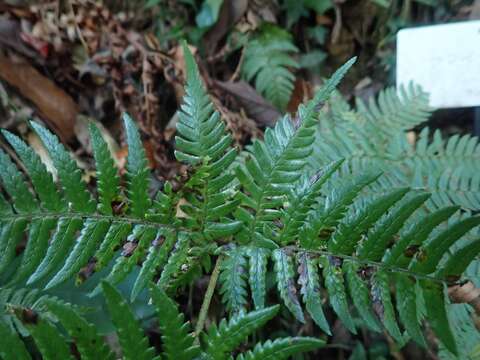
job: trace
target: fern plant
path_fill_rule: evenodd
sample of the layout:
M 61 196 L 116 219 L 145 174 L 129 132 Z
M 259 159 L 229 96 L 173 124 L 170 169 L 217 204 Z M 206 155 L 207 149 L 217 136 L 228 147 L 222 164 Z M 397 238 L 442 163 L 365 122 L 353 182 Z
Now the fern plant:
M 163 291 L 173 294 L 203 273 L 212 274 L 197 325 L 197 334 L 201 332 L 217 280 L 225 307 L 234 319 L 244 316 L 246 310 L 255 307 L 258 319 L 267 308 L 267 273 L 272 272 L 279 300 L 301 324 L 310 317 L 326 334 L 332 333 L 324 311 L 324 298 L 346 327 L 354 334 L 361 325 L 378 332 L 385 329 L 400 346 L 410 338 L 427 347 L 421 325 L 427 320 L 441 342 L 452 354 L 457 352 L 457 342 L 449 324 L 446 286 L 459 279 L 480 250 L 478 238 L 467 238 L 480 223 L 480 216 L 470 216 L 454 204 L 425 213 L 431 194 L 421 190 L 393 186 L 374 196 L 371 191 L 390 176 L 374 169 L 365 172 L 356 167 L 343 177 L 345 164 L 352 165 L 351 159 L 340 159 L 314 169 L 312 158 L 318 155 L 318 116 L 326 117 L 321 109 L 355 59 L 350 60 L 333 75 L 308 103 L 301 105 L 294 120 L 287 115 L 271 129 L 267 129 L 263 140 L 255 140 L 237 159 L 237 150 L 231 147 L 231 140 L 201 81 L 193 56 L 185 45 L 184 50 L 187 68 L 186 93 L 177 124 L 176 158 L 189 166 L 191 175 L 176 192 L 168 182 L 153 200 L 149 197 L 149 172 L 140 137 L 132 120 L 125 114 L 124 120 L 129 150 L 126 169 L 126 187 L 122 186 L 107 146 L 97 128 L 91 127 L 92 144 L 97 170 L 96 197 L 88 190 L 74 161 L 55 136 L 37 123 L 30 123 L 49 152 L 58 174 L 60 189 L 37 156 L 20 138 L 8 132 L 2 132 L 23 165 L 21 171 L 4 151 L 0 152 L 0 176 L 4 192 L 0 200 L 0 265 L 1 283 L 10 287 L 60 288 L 74 280 L 93 296 L 101 291 L 99 278 L 118 285 L 131 275 L 136 278 L 129 290 L 133 301 L 152 280 Z M 289 341 L 276 340 L 257 347 L 238 358 L 252 359 L 272 357 L 272 349 L 283 348 Z M 130 319 L 123 319 L 125 327 L 132 327 L 134 342 L 125 353 L 153 355 Z M 225 350 L 225 327 L 235 326 L 235 320 L 231 325 L 209 329 L 211 347 Z M 122 304 L 111 313 L 113 321 L 124 312 L 127 306 L 104 284 L 107 302 Z M 402 126 L 412 126 L 410 115 L 425 112 L 412 107 L 407 114 L 401 114 Z M 55 332 L 48 324 L 39 331 L 29 328 L 34 339 Z M 26 235 L 25 251 L 17 255 L 16 248 Z M 218 358 L 223 358 L 240 340 L 235 340 Z M 186 344 L 180 335 L 172 338 Z M 393 105 L 388 103 L 388 109 L 395 113 Z M 91 271 L 99 273 L 90 279 Z
M 298 63 L 292 58 L 291 54 L 298 52 L 297 48 L 292 42 L 291 36 L 288 32 L 273 25 L 268 24 L 264 24 L 257 35 L 247 44 L 245 53 L 244 62 L 242 66 L 242 74 L 247 81 L 255 80 L 255 85 L 256 89 L 277 107 L 283 111 L 286 107 L 293 91 L 295 78 L 290 69 L 294 69 L 299 67 Z
M 352 108 L 338 95 L 333 97 L 322 121 L 317 129 L 318 135 L 311 161 L 314 167 L 323 166 L 335 160 L 346 159 L 344 171 L 356 173 L 363 168 L 376 168 L 382 170 L 385 174 L 377 189 L 381 191 L 392 186 L 408 186 L 425 189 L 433 195 L 426 205 L 431 211 L 443 206 L 460 205 L 467 210 L 480 210 L 480 190 L 479 165 L 480 147 L 477 138 L 469 135 L 455 135 L 447 139 L 443 138 L 439 130 L 433 131 L 426 127 L 421 131 L 416 141 L 409 140 L 406 133 L 410 130 L 423 124 L 428 120 L 433 109 L 428 106 L 428 95 L 412 84 L 408 87 L 402 88 L 399 94 L 392 87 L 380 93 L 377 99 L 372 98 L 367 102 L 358 99 L 356 108 Z
M 151 287 L 151 299 L 156 310 L 160 330 L 162 334 L 162 349 L 159 354 L 151 345 L 143 330 L 119 292 L 111 285 L 104 281 L 102 287 L 110 317 L 116 329 L 123 359 L 142 359 L 146 360 L 163 358 L 172 359 L 224 359 L 230 357 L 239 344 L 245 341 L 248 336 L 275 316 L 279 310 L 277 305 L 257 311 L 239 314 L 229 320 L 223 319 L 218 326 L 212 326 L 208 333 L 202 333 L 202 343 L 198 344 L 190 330 L 190 324 L 184 320 L 184 315 L 179 312 L 176 304 L 158 287 Z M 117 358 L 94 326 L 69 304 L 50 300 L 44 303 L 55 317 L 55 321 L 51 321 L 40 315 L 34 310 L 28 307 L 10 306 L 9 311 L 28 329 L 37 349 L 44 359 L 75 359 L 70 349 L 73 343 L 82 359 L 113 359 Z M 284 359 L 293 354 L 314 350 L 323 346 L 324 341 L 318 339 L 305 337 L 290 337 L 259 343 L 255 347 L 244 354 L 238 355 L 235 359 L 264 359 L 269 358 Z M 32 359 L 22 338 L 0 324 L 0 354 L 4 360 Z M 68 337 L 63 336 L 63 328 Z

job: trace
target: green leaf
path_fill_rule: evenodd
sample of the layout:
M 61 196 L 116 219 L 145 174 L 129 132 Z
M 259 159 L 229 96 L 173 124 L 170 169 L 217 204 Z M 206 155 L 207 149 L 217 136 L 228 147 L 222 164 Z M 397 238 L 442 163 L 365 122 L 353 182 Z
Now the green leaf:
M 383 261 L 387 265 L 398 265 L 403 267 L 408 265 L 411 261 L 411 257 L 406 256 L 405 251 L 409 247 L 413 249 L 423 243 L 437 226 L 448 219 L 459 209 L 458 205 L 441 209 L 425 216 L 413 225 L 409 231 L 405 232 L 386 255 Z
M 28 239 L 24 253 L 22 257 L 21 263 L 17 269 L 11 283 L 18 283 L 23 281 L 29 277 L 40 264 L 47 251 L 49 245 L 48 242 L 52 232 L 55 228 L 57 224 L 57 219 L 48 218 L 36 219 L 31 222 L 29 229 Z
M 325 280 L 325 285 L 329 295 L 329 300 L 332 307 L 335 312 L 339 317 L 350 332 L 356 334 L 356 330 L 354 322 L 350 314 L 348 304 L 342 269 L 338 259 L 329 257 L 322 265 L 323 267 L 323 276 Z
M 263 248 L 257 247 L 249 247 L 247 250 L 247 255 L 249 259 L 248 270 L 249 268 L 249 278 L 248 278 L 254 304 L 257 310 L 261 309 L 265 307 L 266 285 L 266 281 L 267 263 L 268 259 L 269 251 Z
M 97 185 L 99 197 L 99 201 L 98 208 L 101 213 L 107 215 L 112 215 L 112 204 L 117 198 L 120 193 L 120 179 L 118 175 L 118 171 L 112 158 L 111 152 L 97 127 L 92 122 L 89 127 L 91 141 L 93 150 L 93 154 L 95 158 L 97 181 Z
M 387 212 L 388 209 L 401 199 L 409 190 L 409 188 L 402 188 L 393 190 L 385 195 L 379 197 L 367 205 L 352 218 L 340 223 L 335 232 L 328 242 L 328 250 L 335 254 L 345 254 L 350 255 L 355 249 L 363 234 L 367 232 L 382 215 Z
M 50 211 L 54 212 L 62 210 L 66 208 L 66 203 L 60 196 L 54 183 L 51 175 L 41 161 L 39 156 L 22 140 L 13 134 L 3 129 L 2 133 L 20 158 L 26 168 L 35 190 L 40 200 L 42 207 Z
M 148 253 L 135 282 L 131 294 L 131 301 L 135 300 L 141 291 L 146 287 L 148 283 L 152 281 L 157 272 L 168 260 L 168 256 L 174 247 L 176 239 L 176 233 L 164 229 L 160 229 L 155 239 L 149 248 Z
M 330 327 L 325 317 L 322 307 L 322 303 L 320 289 L 320 283 L 318 273 L 318 261 L 312 258 L 306 253 L 300 253 L 298 256 L 299 266 L 298 270 L 299 276 L 298 282 L 301 286 L 301 293 L 308 312 L 316 324 L 325 332 L 329 335 L 331 335 Z
M 190 235 L 184 232 L 180 232 L 179 234 L 173 250 L 170 254 L 167 263 L 164 267 L 161 274 L 158 284 L 162 289 L 167 289 L 175 276 L 180 270 L 183 265 L 187 262 L 188 256 L 188 252 L 191 244 L 190 239 Z
M 24 177 L 3 150 L 0 149 L 0 167 L 3 171 L 0 171 L 0 179 L 3 187 L 12 200 L 15 210 L 20 213 L 31 213 L 35 211 L 38 205 L 36 200 L 33 195 L 29 190 Z
M 368 281 L 361 278 L 358 274 L 359 268 L 355 263 L 347 261 L 343 263 L 343 269 L 345 274 L 348 287 L 352 301 L 358 311 L 358 313 L 368 327 L 373 330 L 379 332 L 381 331 L 379 324 L 372 311 L 372 304 L 370 298 L 370 293 L 366 283 Z
M 378 179 L 381 173 L 368 173 L 357 177 L 337 188 L 336 187 L 329 193 L 325 202 L 325 207 L 321 211 L 318 209 L 310 213 L 306 221 L 306 225 L 302 228 L 299 237 L 301 246 L 308 249 L 314 249 L 325 244 L 330 235 L 332 229 L 336 228 L 341 218 L 343 218 L 349 206 L 364 188 Z M 320 240 L 317 235 L 323 231 L 327 231 L 327 239 L 321 234 Z
M 380 224 L 359 246 L 357 249 L 358 258 L 376 261 L 380 261 L 387 247 L 392 239 L 404 225 L 408 218 L 421 206 L 430 198 L 430 194 L 421 194 L 408 199 L 402 204 L 391 211 Z
M 235 246 L 225 252 L 225 258 L 221 265 L 221 272 L 219 278 L 221 285 L 220 292 L 222 295 L 222 299 L 228 311 L 235 313 L 243 309 L 247 302 L 246 298 L 247 294 L 246 272 L 247 262 L 245 256 L 245 248 Z
M 253 333 L 271 319 L 278 313 L 279 307 L 278 305 L 247 313 L 241 312 L 231 318 L 228 322 L 223 318 L 218 327 L 214 325 L 209 329 L 208 333 L 205 337 L 206 349 L 206 353 L 211 359 L 218 360 L 226 359 L 235 349 L 239 345 L 246 340 L 249 335 Z
M 439 234 L 424 246 L 420 250 L 420 256 L 417 256 L 411 263 L 409 268 L 413 271 L 425 274 L 434 272 L 441 259 L 452 245 L 453 245 L 455 241 L 459 239 L 469 231 L 480 224 L 480 216 L 475 216 L 457 222 L 446 229 Z
M 452 332 L 447 313 L 447 310 L 445 300 L 444 287 L 442 283 L 425 280 L 420 281 L 423 291 L 423 295 L 426 303 L 427 317 L 433 330 L 437 336 L 449 351 L 456 355 L 458 354 L 455 338 Z
M 200 11 L 195 18 L 197 26 L 201 28 L 206 27 L 212 26 L 217 21 L 220 9 L 224 0 L 204 0 L 201 7 Z
M 236 357 L 237 360 L 277 360 L 286 359 L 295 354 L 315 350 L 324 346 L 325 342 L 319 339 L 304 337 L 293 337 L 289 338 L 283 338 L 273 341 L 269 340 L 262 344 L 257 344 L 254 349 L 247 352 Z
M 87 219 L 83 225 L 82 230 L 73 247 L 66 258 L 63 266 L 48 283 L 45 288 L 48 289 L 53 287 L 73 277 L 88 261 L 101 241 L 105 236 L 110 226 L 110 222 L 106 220 L 91 219 Z
M 0 274 L 6 271 L 14 259 L 16 254 L 16 246 L 20 243 L 24 236 L 24 232 L 27 226 L 27 220 L 20 217 L 18 220 L 2 224 L 0 236 L 0 249 L 2 250 L 0 253 Z
M 104 294 L 109 314 L 110 314 L 112 321 L 116 328 L 120 344 L 122 348 L 123 356 L 124 360 L 149 360 L 154 359 L 155 349 L 149 346 L 149 342 L 143 331 L 126 302 L 115 288 L 104 280 L 101 285 Z
M 449 257 L 447 261 L 440 265 L 439 269 L 437 271 L 437 275 L 441 278 L 452 279 L 459 278 L 467 268 L 470 264 L 477 256 L 480 252 L 480 239 L 477 239 L 472 242 L 468 244 L 462 246 L 455 250 Z
M 277 249 L 272 252 L 272 257 L 274 261 L 274 265 L 277 287 L 281 297 L 284 303 L 297 320 L 303 323 L 305 322 L 303 311 L 297 296 L 297 290 L 295 284 L 295 274 L 293 269 L 292 258 L 288 255 L 284 249 Z
M 332 163 L 324 167 L 310 179 L 303 177 L 297 182 L 296 187 L 289 195 L 289 203 L 287 208 L 282 214 L 281 220 L 282 224 L 278 232 L 278 242 L 282 244 L 286 244 L 293 241 L 298 235 L 299 230 L 305 223 L 307 213 L 315 206 L 317 205 L 317 201 L 323 186 L 328 179 L 335 173 L 344 160 L 340 160 Z
M 133 228 L 133 232 L 129 236 L 120 257 L 117 258 L 114 266 L 110 273 L 107 277 L 106 280 L 113 284 L 118 284 L 130 274 L 135 266 L 143 259 L 146 251 L 156 237 L 157 230 L 154 226 L 141 225 L 137 225 Z
M 114 256 L 116 250 L 123 241 L 132 232 L 132 227 L 130 223 L 122 222 L 114 222 L 110 227 L 102 242 L 99 247 L 95 253 L 94 258 L 96 259 L 95 270 L 98 271 L 105 267 L 111 260 Z
M 388 274 L 384 270 L 380 270 L 373 274 L 371 292 L 372 296 L 373 308 L 389 333 L 395 340 L 398 344 L 403 344 L 404 341 L 396 320 L 394 307 L 392 303 Z
M 115 356 L 98 333 L 94 325 L 90 324 L 75 311 L 72 309 L 71 305 L 63 304 L 53 301 L 47 301 L 48 308 L 55 316 L 67 331 L 69 335 L 75 342 L 76 348 L 79 352 L 82 358 L 86 360 L 102 359 L 109 360 L 109 359 L 114 360 Z
M 33 284 L 46 276 L 59 266 L 65 259 L 68 254 L 77 232 L 81 229 L 83 222 L 81 218 L 73 217 L 67 218 L 60 218 L 57 224 L 52 240 L 42 261 L 33 274 L 28 279 L 27 284 Z
M 15 308 L 15 314 L 22 323 L 28 330 L 34 341 L 44 360 L 74 360 L 73 356 L 70 353 L 70 349 L 65 339 L 55 327 L 55 326 L 44 319 L 40 318 L 38 314 L 31 310 L 26 308 Z
M 194 344 L 194 338 L 193 334 L 189 333 L 190 325 L 184 321 L 184 316 L 179 312 L 176 304 L 168 297 L 164 291 L 157 287 L 152 286 L 150 291 L 157 314 L 159 323 L 159 327 L 162 334 L 162 338 L 164 353 L 163 355 L 168 359 L 188 360 L 196 358 L 199 354 L 200 350 L 198 346 Z
M 149 186 L 149 170 L 144 148 L 138 130 L 133 121 L 128 114 L 124 113 L 123 118 L 125 128 L 128 147 L 128 152 L 126 168 L 127 172 L 128 190 L 128 196 L 130 204 L 129 210 L 132 215 L 139 218 L 143 218 L 147 212 L 151 205 L 150 198 L 148 194 Z
M 30 122 L 30 124 L 40 138 L 47 149 L 56 169 L 66 198 L 69 203 L 69 207 L 75 212 L 92 213 L 95 209 L 95 204 L 91 197 L 91 195 L 88 191 L 85 183 L 82 179 L 81 172 L 76 163 L 60 142 L 57 137 L 45 128 L 34 122 Z
M 426 347 L 426 343 L 421 330 L 419 316 L 417 311 L 416 296 L 416 282 L 403 274 L 396 274 L 395 278 L 396 290 L 397 307 L 401 321 L 404 325 L 407 332 L 412 338 L 416 342 L 423 347 Z
M 290 54 L 298 52 L 297 47 L 293 44 L 291 35 L 286 31 L 278 27 L 271 24 L 264 24 L 261 28 L 259 33 L 247 45 L 242 66 L 242 75 L 248 81 L 255 79 L 255 85 L 256 89 L 277 107 L 281 109 L 285 109 L 293 90 L 295 77 L 290 70 L 290 68 L 298 68 L 298 64 Z
M 11 329 L 6 326 L 0 321 L 0 357 L 5 360 L 30 360 L 31 358 L 24 344 L 16 334 L 11 331 Z

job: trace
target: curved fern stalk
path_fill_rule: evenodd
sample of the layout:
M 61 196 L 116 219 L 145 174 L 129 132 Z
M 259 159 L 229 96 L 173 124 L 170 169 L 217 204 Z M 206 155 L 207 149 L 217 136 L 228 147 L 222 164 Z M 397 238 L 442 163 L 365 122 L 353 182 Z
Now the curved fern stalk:
M 313 338 L 302 338 L 294 337 L 292 338 L 278 339 L 274 341 L 269 340 L 263 344 L 258 344 L 254 349 L 247 352 L 236 357 L 237 360 L 267 360 L 286 359 L 293 355 L 298 353 L 310 351 L 321 348 L 325 343 L 321 340 Z
M 306 106 L 301 105 L 298 111 L 298 121 L 295 125 L 287 116 L 278 122 L 274 129 L 266 129 L 263 142 L 255 140 L 248 158 L 243 166 L 239 166 L 236 170 L 237 177 L 246 193 L 240 193 L 243 207 L 237 210 L 237 218 L 248 224 L 242 231 L 239 237 L 265 247 L 275 248 L 277 246 L 263 234 L 264 226 L 270 221 L 280 216 L 277 208 L 283 203 L 283 196 L 287 193 L 291 183 L 297 181 L 300 177 L 313 143 L 317 108 L 323 104 L 356 59 L 352 59 L 335 72 L 331 79 L 326 82 L 324 86 Z
M 299 68 L 298 63 L 289 55 L 299 51 L 292 43 L 291 37 L 289 33 L 273 25 L 264 25 L 261 30 L 261 33 L 247 44 L 245 54 L 245 59 L 242 65 L 242 73 L 248 82 L 255 78 L 255 88 L 277 107 L 284 110 L 289 100 L 294 87 L 295 76 L 290 72 L 289 68 Z
M 231 148 L 232 137 L 225 132 L 225 124 L 221 121 L 219 112 L 214 110 L 213 105 L 209 98 L 201 81 L 197 66 L 188 47 L 184 42 L 183 47 L 187 72 L 186 92 L 177 125 L 176 147 L 175 156 L 179 160 L 197 168 L 197 173 L 202 172 L 202 177 L 196 176 L 198 183 L 194 188 L 195 195 L 189 197 L 190 207 L 188 214 L 196 224 L 192 226 L 192 230 L 204 235 L 208 239 L 215 239 L 228 236 L 238 231 L 240 223 L 225 217 L 238 206 L 238 201 L 232 199 L 233 193 L 230 185 L 235 176 L 229 171 L 225 171 L 235 159 L 236 155 L 235 149 Z
M 206 345 L 206 353 L 209 359 L 216 360 L 222 360 L 228 357 L 234 350 L 240 344 L 251 334 L 256 330 L 261 327 L 278 313 L 279 307 L 278 305 L 248 313 L 240 312 L 227 322 L 224 318 L 218 326 L 212 325 L 205 336 L 204 341 Z

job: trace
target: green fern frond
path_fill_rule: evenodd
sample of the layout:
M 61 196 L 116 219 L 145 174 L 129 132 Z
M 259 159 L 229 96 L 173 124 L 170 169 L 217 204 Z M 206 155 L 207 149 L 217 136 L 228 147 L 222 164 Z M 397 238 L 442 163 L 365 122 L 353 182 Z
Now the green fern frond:
M 195 195 L 189 194 L 187 199 L 190 205 L 186 212 L 196 224 L 199 234 L 205 234 L 205 238 L 214 239 L 232 234 L 239 230 L 240 223 L 226 217 L 232 210 L 238 206 L 238 201 L 232 199 L 234 192 L 230 185 L 235 176 L 229 171 L 225 171 L 232 163 L 236 156 L 236 151 L 231 146 L 232 140 L 230 134 L 226 133 L 224 124 L 220 117 L 219 112 L 214 110 L 213 104 L 209 98 L 202 83 L 197 66 L 187 44 L 183 44 L 183 49 L 187 71 L 186 91 L 177 126 L 176 149 L 175 154 L 177 159 L 190 165 L 199 167 L 196 177 L 198 184 L 192 187 Z M 202 174 L 201 178 L 197 174 Z
M 243 207 L 237 210 L 237 218 L 248 224 L 239 236 L 256 244 L 262 243 L 264 247 L 277 247 L 264 232 L 265 223 L 279 216 L 280 212 L 278 208 L 282 205 L 284 196 L 289 191 L 290 185 L 299 179 L 314 142 L 314 128 L 317 122 L 316 117 L 317 107 L 323 104 L 351 66 L 356 59 L 352 59 L 335 72 L 322 88 L 308 104 L 299 108 L 297 124 L 293 122 L 289 117 L 285 117 L 276 124 L 275 128 L 266 130 L 263 142 L 255 140 L 251 152 L 244 165 L 238 166 L 236 173 L 245 193 L 240 193 Z
M 292 355 L 302 352 L 311 351 L 319 348 L 323 346 L 324 342 L 321 340 L 313 338 L 302 338 L 294 337 L 292 338 L 279 339 L 272 341 L 269 340 L 263 344 L 259 344 L 252 350 L 240 355 L 235 359 L 240 360 L 263 360 L 286 359 Z
M 159 327 L 162 334 L 162 338 L 164 350 L 164 356 L 168 359 L 174 359 L 187 360 L 196 358 L 200 352 L 200 348 L 194 344 L 194 335 L 189 333 L 189 324 L 185 322 L 183 314 L 179 313 L 176 305 L 163 291 L 156 287 L 151 287 L 150 291 L 152 296 L 153 303 L 156 309 L 159 321 Z
M 102 282 L 102 290 L 104 294 L 108 310 L 114 324 L 117 330 L 119 341 L 123 351 L 123 357 L 128 360 L 141 359 L 154 359 L 154 348 L 149 346 L 149 342 L 142 329 L 129 308 L 126 302 L 115 288 L 107 282 Z
M 364 168 L 379 168 L 386 174 L 384 182 L 379 183 L 378 190 L 382 191 L 393 186 L 409 186 L 423 189 L 433 194 L 427 205 L 432 210 L 446 206 L 458 204 L 468 210 L 478 210 L 480 206 L 480 178 L 478 174 L 477 160 L 480 155 L 480 146 L 476 137 L 455 135 L 447 139 L 442 138 L 439 129 L 432 133 L 427 126 L 420 133 L 416 141 L 408 140 L 406 132 L 426 122 L 432 111 L 428 104 L 428 96 L 419 88 L 411 84 L 406 88 L 401 88 L 398 92 L 392 88 L 380 93 L 378 97 L 365 102 L 358 100 L 356 109 L 352 109 L 337 95 L 331 101 L 329 109 L 317 130 L 317 135 L 320 140 L 315 143 L 311 163 L 315 169 L 337 159 L 344 158 L 350 170 L 355 173 Z
M 264 25 L 257 36 L 249 42 L 246 48 L 245 57 L 242 67 L 242 74 L 247 81 L 255 80 L 255 88 L 277 107 L 284 110 L 289 100 L 294 87 L 295 76 L 292 73 L 289 68 L 295 69 L 299 67 L 298 63 L 291 57 L 291 53 L 295 53 L 299 51 L 292 43 L 291 35 L 287 32 L 273 25 Z
M 160 321 L 167 358 L 178 354 L 187 359 L 198 355 L 198 350 L 176 306 L 162 292 L 174 293 L 211 268 L 211 256 L 220 255 L 222 259 L 219 281 L 222 298 L 233 319 L 211 330 L 206 339 L 207 353 L 230 354 L 244 337 L 273 315 L 273 308 L 267 308 L 267 278 L 273 280 L 279 299 L 299 322 L 304 322 L 307 314 L 327 334 L 331 329 L 322 310 L 328 302 L 345 327 L 354 333 L 363 324 L 375 332 L 384 329 L 402 346 L 411 336 L 424 346 L 422 323 L 426 319 L 442 344 L 453 353 L 459 350 L 458 336 L 452 330 L 457 323 L 446 317 L 450 306 L 444 286 L 460 279 L 479 251 L 478 232 L 480 217 L 459 211 L 461 206 L 443 206 L 452 202 L 472 209 L 478 201 L 475 188 L 480 187 L 480 176 L 459 163 L 463 153 L 474 159 L 477 151 L 476 139 L 467 137 L 446 141 L 436 139 L 428 143 L 423 138 L 416 144 L 426 163 L 412 161 L 412 147 L 403 131 L 424 121 L 428 111 L 423 95 L 412 89 L 398 98 L 389 90 L 376 102 L 352 111 L 344 102 L 333 103 L 328 113 L 321 108 L 355 59 L 340 68 L 310 102 L 299 107 L 295 121 L 286 116 L 272 129 L 266 129 L 263 141 L 255 140 L 236 163 L 236 153 L 218 113 L 214 110 L 188 47 L 184 47 L 187 67 L 187 89 L 177 130 L 177 158 L 196 170 L 177 192 L 168 183 L 152 202 L 149 196 L 149 171 L 140 136 L 131 118 L 124 116 L 128 147 L 126 185 L 124 189 L 109 151 L 98 130 L 90 128 L 97 171 L 97 191 L 89 191 L 74 160 L 55 136 L 35 122 L 31 125 L 45 145 L 56 168 L 61 189 L 54 182 L 36 154 L 14 134 L 2 132 L 24 166 L 16 166 L 7 154 L 0 150 L 0 250 L 0 282 L 13 288 L 26 285 L 52 289 L 74 281 L 99 295 L 102 279 L 104 294 L 126 358 L 155 358 L 156 354 L 125 301 L 113 287 L 131 276 L 130 299 L 136 299 L 148 284 L 155 281 L 161 290 L 151 290 L 159 312 L 169 313 Z M 57 353 L 70 357 L 69 347 L 47 313 L 13 301 L 11 307 L 25 325 L 41 352 L 53 358 L 57 355 L 46 342 L 46 333 L 62 349 Z M 280 357 L 321 346 L 320 341 L 293 338 L 264 343 L 237 358 L 244 359 Z M 66 307 L 51 305 L 64 329 L 74 338 L 78 327 L 84 330 L 82 353 L 87 354 L 87 342 L 96 336 L 91 326 Z M 258 323 L 247 313 L 250 296 L 257 310 Z M 1 341 L 20 348 L 19 342 L 6 335 Z M 448 192 L 434 191 L 432 195 L 417 189 L 436 187 Z M 392 122 L 405 107 L 410 107 L 395 126 Z M 28 239 L 24 252 L 16 255 L 23 239 Z M 377 138 L 371 136 L 377 126 L 385 126 Z M 433 309 L 422 307 L 422 299 L 436 305 Z M 317 128 L 332 136 L 318 138 Z M 220 338 L 236 331 L 227 341 L 220 344 Z M 391 132 L 396 125 L 403 133 L 395 135 Z M 88 279 L 93 271 L 100 272 L 94 279 Z M 463 256 L 456 264 L 451 256 Z M 109 350 L 98 344 L 98 352 Z M 377 125 L 385 117 L 387 125 Z
M 275 306 L 247 313 L 240 313 L 233 317 L 227 322 L 224 318 L 218 326 L 213 325 L 208 331 L 208 333 L 205 337 L 206 349 L 206 353 L 211 360 L 220 360 L 224 359 L 251 334 L 257 329 L 261 327 L 278 313 L 279 306 Z

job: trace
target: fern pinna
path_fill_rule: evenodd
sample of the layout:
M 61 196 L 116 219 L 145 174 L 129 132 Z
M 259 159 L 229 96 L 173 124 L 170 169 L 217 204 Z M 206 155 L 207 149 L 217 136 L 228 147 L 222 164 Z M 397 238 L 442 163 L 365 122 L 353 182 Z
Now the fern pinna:
M 230 322 L 210 329 L 206 344 L 222 353 L 211 358 L 224 358 L 241 341 L 219 342 L 230 331 L 243 333 L 237 319 L 251 319 L 244 312 L 254 306 L 259 323 L 274 311 L 267 307 L 267 273 L 272 272 L 280 301 L 300 323 L 311 318 L 326 334 L 332 334 L 322 300 L 327 298 L 333 310 L 353 334 L 363 324 L 373 331 L 386 330 L 401 346 L 410 338 L 425 346 L 421 324 L 426 320 L 447 349 L 455 354 L 457 340 L 451 330 L 447 313 L 449 303 L 445 288 L 453 278 L 458 280 L 479 251 L 479 239 L 465 240 L 465 235 L 480 224 L 480 217 L 461 213 L 458 205 L 424 212 L 430 194 L 423 191 L 392 187 L 377 196 L 371 196 L 371 190 L 386 176 L 374 170 L 339 176 L 346 163 L 340 159 L 312 171 L 311 155 L 316 146 L 318 120 L 323 106 L 354 61 L 350 60 L 334 74 L 307 104 L 301 105 L 294 120 L 285 115 L 272 129 L 267 129 L 263 140 L 255 140 L 239 158 L 219 114 L 214 108 L 202 83 L 192 54 L 184 47 L 187 72 L 186 93 L 177 124 L 176 158 L 190 166 L 192 174 L 176 192 L 168 182 L 153 200 L 149 196 L 149 171 L 140 136 L 132 120 L 125 114 L 124 121 L 129 149 L 126 168 L 126 186 L 122 186 L 108 147 L 95 125 L 90 128 L 97 173 L 96 197 L 90 192 L 75 162 L 55 136 L 37 123 L 30 123 L 49 153 L 57 172 L 59 188 L 35 152 L 13 133 L 2 132 L 23 165 L 21 170 L 4 151 L 0 152 L 0 174 L 3 190 L 1 198 L 0 265 L 2 285 L 10 287 L 26 286 L 49 290 L 59 288 L 73 281 L 78 285 L 94 287 L 91 297 L 101 292 L 100 277 L 112 284 L 122 283 L 129 276 L 137 277 L 130 290 L 133 301 L 152 280 L 157 287 L 172 294 L 204 272 L 210 273 L 212 259 L 218 257 L 219 289 L 227 309 L 232 315 Z M 275 340 L 256 347 L 238 358 L 252 359 L 273 357 L 276 350 L 292 345 L 289 351 L 314 347 L 319 344 Z M 189 356 L 194 353 L 191 343 L 182 341 L 182 328 L 167 333 L 164 340 L 174 342 L 170 349 L 186 345 Z M 117 307 L 111 318 L 118 328 L 134 326 L 122 316 L 123 310 Z M 46 323 L 40 332 L 31 327 L 30 333 L 42 350 L 41 332 L 55 333 L 51 324 Z M 136 346 L 147 347 L 138 330 L 132 330 L 138 341 L 124 349 L 124 354 L 137 353 Z M 108 285 L 102 285 L 108 303 L 121 302 Z M 179 319 L 166 317 L 160 327 L 167 328 Z M 67 313 L 68 321 L 76 321 L 90 329 L 79 317 Z M 17 254 L 24 236 L 28 239 L 24 250 Z M 21 315 L 23 311 L 13 306 L 14 312 Z M 62 323 L 63 310 L 57 308 Z M 145 347 L 145 354 L 154 355 Z

